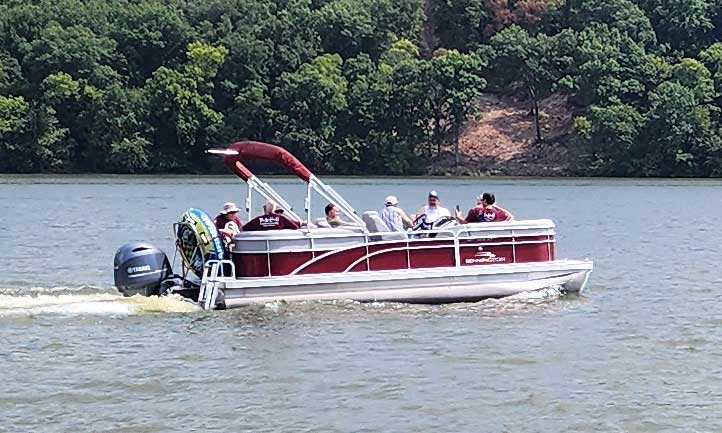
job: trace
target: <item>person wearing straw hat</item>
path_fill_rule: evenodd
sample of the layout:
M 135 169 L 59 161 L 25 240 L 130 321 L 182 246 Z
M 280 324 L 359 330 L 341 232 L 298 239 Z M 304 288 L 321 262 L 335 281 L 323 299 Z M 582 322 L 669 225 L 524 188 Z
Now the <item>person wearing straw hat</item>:
M 385 206 L 380 213 L 380 217 L 391 231 L 403 231 L 407 228 L 411 228 L 413 224 L 412 220 L 410 218 L 402 208 L 398 207 L 399 202 L 396 196 L 391 195 L 385 198 Z
M 220 233 L 226 245 L 231 244 L 234 236 L 242 230 L 243 223 L 237 215 L 240 210 L 233 202 L 226 202 L 217 216 L 215 217 L 214 222 Z

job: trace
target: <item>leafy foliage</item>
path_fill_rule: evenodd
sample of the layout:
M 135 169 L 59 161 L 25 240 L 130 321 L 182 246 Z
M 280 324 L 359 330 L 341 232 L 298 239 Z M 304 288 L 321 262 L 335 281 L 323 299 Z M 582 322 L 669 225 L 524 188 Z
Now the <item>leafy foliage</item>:
M 586 162 L 591 173 L 609 175 L 720 175 L 722 158 L 722 0 L 136 0 L 120 2 L 105 0 L 10 0 L 0 4 L 0 172 L 72 171 L 99 172 L 208 171 L 205 149 L 244 138 L 277 142 L 297 153 L 316 170 L 338 173 L 418 174 L 426 172 L 431 161 L 451 150 L 460 163 L 459 136 L 464 124 L 476 116 L 476 99 L 484 92 L 511 93 L 527 99 L 541 141 L 539 101 L 549 95 L 563 92 L 574 105 L 576 121 L 568 136 L 570 145 L 587 146 L 592 157 Z

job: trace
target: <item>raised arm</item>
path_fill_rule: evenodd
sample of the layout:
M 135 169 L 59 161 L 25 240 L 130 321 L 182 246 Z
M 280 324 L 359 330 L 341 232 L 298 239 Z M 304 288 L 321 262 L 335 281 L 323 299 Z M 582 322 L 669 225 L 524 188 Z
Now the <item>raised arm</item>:
M 467 219 L 463 218 L 463 215 L 458 207 L 458 205 L 455 211 L 455 215 L 457 222 L 461 224 L 465 224 L 467 223 Z
M 403 224 L 405 228 L 411 228 L 413 227 L 413 223 L 412 219 L 408 216 L 404 210 L 399 208 L 400 212 L 400 215 L 402 219 Z

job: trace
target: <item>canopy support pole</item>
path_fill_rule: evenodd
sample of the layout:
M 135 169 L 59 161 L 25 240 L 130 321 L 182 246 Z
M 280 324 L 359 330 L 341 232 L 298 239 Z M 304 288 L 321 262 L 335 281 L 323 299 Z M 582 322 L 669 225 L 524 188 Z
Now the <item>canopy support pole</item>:
M 298 221 L 302 221 L 302 219 L 295 213 L 290 205 L 269 185 L 259 179 L 254 175 L 246 181 L 249 186 L 249 196 L 248 200 L 249 214 L 249 220 L 251 219 L 250 210 L 250 201 L 251 189 L 254 189 L 267 200 L 275 203 L 288 212 L 290 216 Z
M 352 206 L 331 187 L 325 184 L 316 177 L 317 176 L 312 175 L 309 181 L 309 185 L 328 201 L 337 206 L 350 218 L 365 231 L 367 231 L 366 225 L 356 212 Z

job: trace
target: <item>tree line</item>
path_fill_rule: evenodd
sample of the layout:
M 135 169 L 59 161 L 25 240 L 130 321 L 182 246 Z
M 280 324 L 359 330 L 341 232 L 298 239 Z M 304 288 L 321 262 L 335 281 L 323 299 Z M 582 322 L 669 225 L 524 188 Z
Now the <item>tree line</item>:
M 0 172 L 203 172 L 211 169 L 204 150 L 243 138 L 283 144 L 316 171 L 345 174 L 418 174 L 426 172 L 432 159 L 455 147 L 465 122 L 477 114 L 475 100 L 484 92 L 523 94 L 537 123 L 537 140 L 545 140 L 539 124 L 539 100 L 554 93 L 565 93 L 574 107 L 575 123 L 566 138 L 570 145 L 591 148 L 588 173 L 605 175 L 718 176 L 722 154 L 722 0 L 95 0 L 7 0 L 0 4 Z

